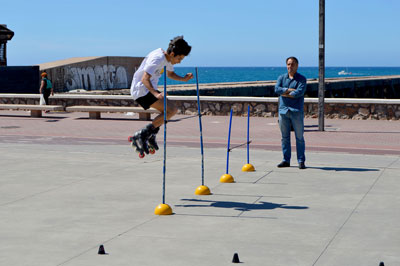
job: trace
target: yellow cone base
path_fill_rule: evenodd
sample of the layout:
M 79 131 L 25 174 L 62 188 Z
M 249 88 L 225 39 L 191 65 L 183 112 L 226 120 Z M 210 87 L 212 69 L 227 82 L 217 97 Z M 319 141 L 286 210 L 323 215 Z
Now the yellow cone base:
M 233 176 L 229 174 L 225 174 L 221 176 L 220 181 L 222 183 L 233 183 L 234 181 L 233 177 L 231 177 Z
M 210 189 L 206 186 L 202 185 L 198 187 L 197 187 L 195 191 L 195 194 L 198 195 L 209 195 L 211 194 Z
M 154 214 L 157 215 L 170 215 L 172 214 L 172 210 L 170 206 L 167 204 L 159 204 L 155 209 Z
M 255 169 L 253 165 L 251 164 L 246 164 L 242 167 L 242 171 L 245 172 L 251 172 L 255 171 Z

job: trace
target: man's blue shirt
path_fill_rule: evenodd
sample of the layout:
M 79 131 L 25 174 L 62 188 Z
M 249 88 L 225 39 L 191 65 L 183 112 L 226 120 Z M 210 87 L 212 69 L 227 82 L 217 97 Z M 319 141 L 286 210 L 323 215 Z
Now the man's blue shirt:
M 279 109 L 279 114 L 286 114 L 289 110 L 295 112 L 304 112 L 304 96 L 306 89 L 306 78 L 297 72 L 292 79 L 289 78 L 289 74 L 284 74 L 279 77 L 276 84 L 275 89 L 275 93 L 280 94 Z M 288 94 L 294 97 L 294 98 L 287 97 L 283 97 L 282 94 L 286 92 L 290 87 L 296 90 L 291 92 Z

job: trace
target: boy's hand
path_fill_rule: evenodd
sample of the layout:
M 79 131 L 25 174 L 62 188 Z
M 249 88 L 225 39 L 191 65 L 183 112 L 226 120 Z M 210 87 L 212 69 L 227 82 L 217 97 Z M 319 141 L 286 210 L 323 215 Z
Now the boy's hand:
M 164 96 L 163 92 L 159 93 L 156 95 L 155 96 L 157 99 L 162 100 Z
M 193 74 L 191 73 L 187 73 L 183 78 L 184 81 L 186 82 L 193 78 Z

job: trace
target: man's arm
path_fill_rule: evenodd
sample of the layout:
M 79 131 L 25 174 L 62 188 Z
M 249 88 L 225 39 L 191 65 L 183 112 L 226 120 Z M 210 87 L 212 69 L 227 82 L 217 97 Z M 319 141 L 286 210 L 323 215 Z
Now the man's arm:
M 176 72 L 171 71 L 167 71 L 167 76 L 172 79 L 174 80 L 187 82 L 189 80 L 193 78 L 193 74 L 192 73 L 188 73 L 183 77 L 180 76 L 175 73 Z
M 297 81 L 299 82 L 297 88 L 290 92 L 289 95 L 290 96 L 293 98 L 296 98 L 303 97 L 305 93 L 306 89 L 306 79 Z
M 284 95 L 288 95 L 289 91 L 288 92 L 288 88 L 286 88 L 282 87 L 283 81 L 283 76 L 279 76 L 279 77 L 276 83 L 275 88 L 275 93 L 279 95 L 286 96 Z

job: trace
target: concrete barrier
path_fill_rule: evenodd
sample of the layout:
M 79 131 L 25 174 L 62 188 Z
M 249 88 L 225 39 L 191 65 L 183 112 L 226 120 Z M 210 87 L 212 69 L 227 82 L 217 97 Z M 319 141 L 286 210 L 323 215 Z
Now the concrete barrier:
M 342 98 L 325 98 L 325 116 L 328 118 L 353 119 L 371 119 L 396 120 L 400 119 L 400 100 L 396 99 L 364 99 Z M 233 109 L 233 113 L 238 116 L 243 116 L 247 115 L 247 106 L 250 105 L 251 115 L 262 117 L 276 117 L 278 114 L 278 97 L 232 97 L 200 96 L 202 112 L 208 115 L 228 115 L 231 109 Z M 136 102 L 128 95 L 99 95 L 58 94 L 50 97 L 50 103 L 54 105 L 61 105 L 65 107 L 72 106 L 138 106 Z M 168 96 L 168 99 L 175 101 L 177 105 L 179 114 L 183 114 L 192 115 L 197 114 L 197 100 L 196 96 Z M 0 94 L 0 103 L 7 104 L 39 104 L 39 94 Z M 317 117 L 318 111 L 318 98 L 305 98 L 304 111 L 306 117 Z

